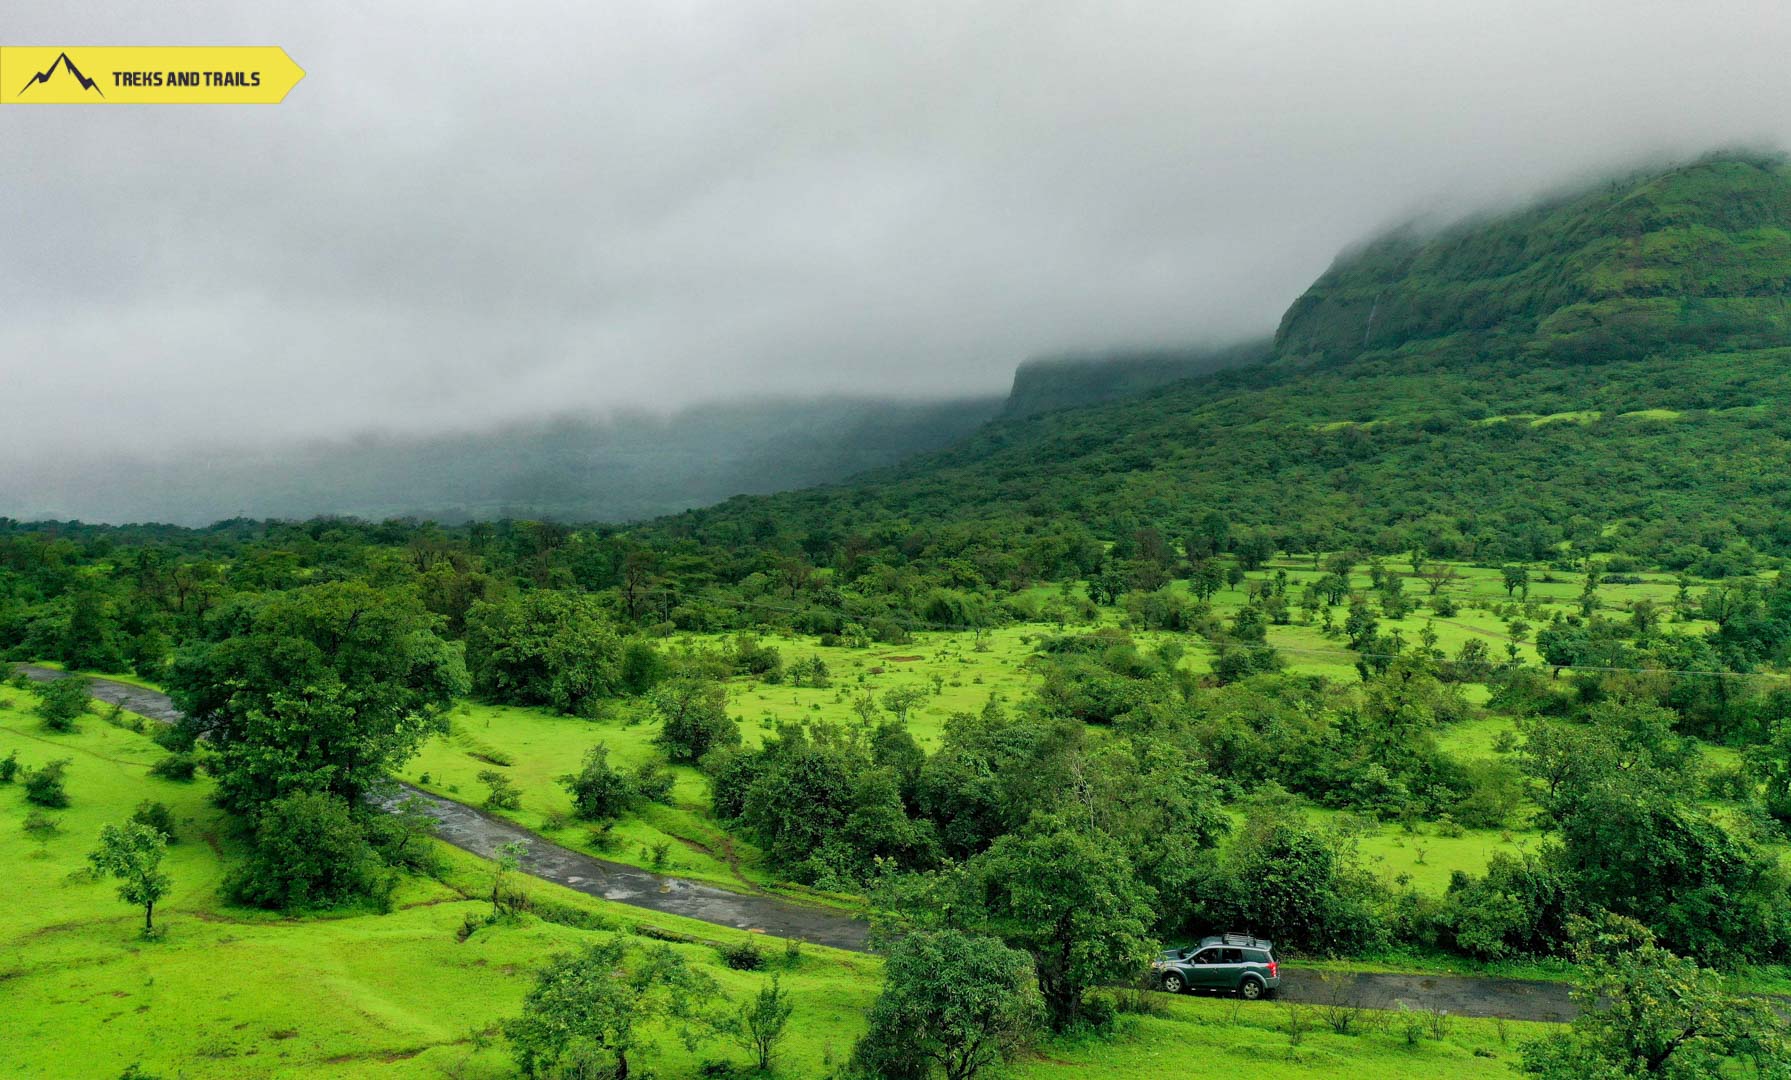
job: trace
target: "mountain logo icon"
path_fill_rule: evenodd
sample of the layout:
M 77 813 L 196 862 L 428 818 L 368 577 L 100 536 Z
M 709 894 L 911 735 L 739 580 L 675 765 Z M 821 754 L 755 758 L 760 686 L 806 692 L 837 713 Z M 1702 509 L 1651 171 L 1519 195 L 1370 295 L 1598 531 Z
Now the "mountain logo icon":
M 65 68 L 68 74 L 74 78 L 84 89 L 95 93 L 104 98 L 103 92 L 99 90 L 96 80 L 88 78 L 75 65 L 65 52 L 61 52 L 46 70 L 34 74 L 19 92 L 20 96 L 35 85 L 47 83 L 59 67 Z

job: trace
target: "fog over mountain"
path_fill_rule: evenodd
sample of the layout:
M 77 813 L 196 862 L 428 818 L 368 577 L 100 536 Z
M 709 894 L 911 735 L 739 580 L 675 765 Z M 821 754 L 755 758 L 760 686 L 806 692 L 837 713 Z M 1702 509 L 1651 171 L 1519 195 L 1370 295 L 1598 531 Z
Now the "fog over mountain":
M 0 175 L 0 304 L 0 515 L 70 508 L 63 495 L 128 484 L 121 457 L 163 469 L 235 455 L 274 463 L 319 440 L 491 438 L 522 425 L 767 398 L 993 399 L 1006 391 L 1017 362 L 1031 355 L 1237 341 L 1262 335 L 1341 248 L 1400 219 L 1453 217 L 1652 160 L 1690 156 L 1716 145 L 1791 142 L 1791 12 L 1776 3 L 1126 3 L 859 4 L 700 2 L 524 8 L 323 2 L 263 7 L 207 1 L 170 8 L 111 3 L 25 7 L 10 13 L 7 40 L 34 43 L 229 42 L 282 44 L 309 74 L 281 106 L 4 109 Z

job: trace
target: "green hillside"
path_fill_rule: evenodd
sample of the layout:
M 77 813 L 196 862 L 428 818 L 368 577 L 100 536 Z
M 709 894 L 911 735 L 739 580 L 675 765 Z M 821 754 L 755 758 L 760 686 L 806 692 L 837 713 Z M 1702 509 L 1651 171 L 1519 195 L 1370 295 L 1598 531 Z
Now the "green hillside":
M 1447 363 L 1516 355 L 1541 360 L 1601 363 L 1676 349 L 1762 347 L 1783 343 L 1789 320 L 1785 297 L 1791 283 L 1791 170 L 1779 160 L 1719 158 L 1561 198 L 1494 220 L 1469 222 L 1428 237 L 1406 229 L 1346 254 L 1288 309 L 1277 335 L 1276 354 L 1288 364 L 1344 360 L 1398 351 L 1422 353 Z
M 1179 538 L 1216 510 L 1233 525 L 1266 530 L 1286 550 L 1428 548 L 1432 556 L 1483 559 L 1540 558 L 1570 541 L 1578 550 L 1619 552 L 1673 568 L 1787 554 L 1791 524 L 1786 512 L 1791 342 L 1791 166 L 1725 159 L 1697 163 L 1421 239 L 1402 233 L 1345 256 L 1287 311 L 1271 363 L 1182 381 L 1134 400 L 993 422 L 962 443 L 845 486 L 745 500 L 667 520 L 664 531 L 718 540 L 773 519 L 788 534 L 869 532 L 884 527 L 999 519 L 1002 542 L 1017 550 L 1069 518 L 1108 538 L 1148 525 Z

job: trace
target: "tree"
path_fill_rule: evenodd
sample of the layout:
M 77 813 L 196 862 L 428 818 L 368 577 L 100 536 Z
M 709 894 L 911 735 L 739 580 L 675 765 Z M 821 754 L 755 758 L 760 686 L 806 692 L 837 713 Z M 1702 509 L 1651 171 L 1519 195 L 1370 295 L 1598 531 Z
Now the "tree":
M 519 870 L 523 859 L 528 853 L 528 840 L 516 840 L 499 845 L 493 863 L 493 879 L 490 897 L 493 919 L 500 917 L 507 910 L 514 910 L 520 901 L 520 896 L 506 890 L 505 885 L 509 876 Z
M 1041 1012 L 1031 958 L 991 937 L 952 930 L 910 932 L 895 942 L 886 958 L 884 986 L 870 1012 L 869 1029 L 854 1051 L 854 1060 L 877 1074 L 904 1073 L 915 1063 L 923 1060 L 938 1068 L 948 1080 L 967 1080 L 1014 1054 L 1037 1030 Z
M 603 700 L 617 695 L 623 686 L 623 641 L 594 597 L 541 588 L 500 600 L 473 603 L 466 618 L 466 659 L 473 692 L 487 699 L 517 704 L 545 706 L 572 715 L 594 717 Z
M 663 724 L 654 741 L 663 748 L 671 762 L 694 763 L 716 747 L 734 747 L 740 745 L 742 738 L 738 723 L 727 713 L 727 691 L 725 685 L 715 680 L 696 677 L 680 677 L 661 685 L 651 693 L 652 708 Z
M 1237 538 L 1233 548 L 1240 567 L 1246 571 L 1256 571 L 1274 555 L 1276 548 L 1275 543 L 1269 535 L 1260 531 L 1251 531 Z
M 1508 564 L 1500 568 L 1501 580 L 1508 597 L 1521 589 L 1523 598 L 1528 599 L 1530 579 L 1528 569 L 1520 565 Z
M 1140 974 L 1155 948 L 1149 936 L 1154 894 L 1139 878 L 1116 841 L 1097 831 L 1083 832 L 1048 818 L 1027 833 L 1005 835 L 968 865 L 974 900 L 987 927 L 1009 945 L 1027 951 L 1034 960 L 1037 980 L 1053 1030 L 1063 1031 L 1078 1019 L 1085 990 L 1104 983 L 1128 983 Z
M 882 705 L 895 719 L 898 724 L 905 724 L 912 709 L 925 702 L 928 697 L 927 691 L 920 686 L 907 686 L 890 689 L 882 697 Z
M 719 991 L 712 980 L 663 945 L 648 950 L 631 964 L 627 943 L 618 936 L 604 943 L 587 946 L 582 953 L 556 955 L 542 970 L 524 1002 L 521 1015 L 503 1023 L 519 1068 L 528 1077 L 607 1076 L 622 1080 L 630 1076 L 630 1055 L 645 1045 L 644 1029 L 657 1020 L 679 1021 L 679 1034 L 693 1049 L 707 1026 L 697 1006 Z
M 1227 851 L 1223 878 L 1226 888 L 1210 902 L 1214 921 L 1246 929 L 1287 945 L 1326 954 L 1354 952 L 1378 942 L 1383 931 L 1377 912 L 1378 884 L 1371 873 L 1362 868 L 1345 839 L 1308 821 L 1300 815 L 1267 807 L 1256 810 Z
M 40 699 L 34 711 L 45 721 L 45 726 L 54 731 L 65 733 L 75 731 L 75 721 L 88 710 L 92 699 L 87 679 L 68 675 L 37 685 L 35 692 Z
M 1459 578 L 1459 573 L 1453 564 L 1445 562 L 1430 563 L 1422 569 L 1415 571 L 1426 583 L 1429 596 L 1436 596 L 1445 587 Z
M 782 990 L 779 976 L 774 974 L 740 1010 L 726 1028 L 733 1040 L 754 1056 L 756 1067 L 762 1072 L 770 1072 L 777 1046 L 785 1037 L 793 1006 L 787 993 Z
M 1721 976 L 1655 945 L 1645 927 L 1614 916 L 1598 929 L 1578 920 L 1579 942 L 1575 949 L 1583 976 L 1573 995 L 1581 1008 L 1568 1030 L 1526 1043 L 1522 1050 L 1525 1071 L 1548 1080 L 1615 1080 L 1622 1077 L 1703 1078 L 1726 1074 L 1730 1061 L 1750 1060 L 1757 1076 L 1784 1076 L 1791 1067 L 1791 1050 L 1787 1049 L 1785 1025 L 1765 1000 L 1729 993 Z
M 172 879 L 159 868 L 168 844 L 164 834 L 149 826 L 133 821 L 122 825 L 106 824 L 99 834 L 99 847 L 88 856 L 95 870 L 119 880 L 118 895 L 124 902 L 141 906 L 144 911 L 144 935 L 154 934 L 153 912 L 156 904 L 172 887 Z
M 1365 650 L 1375 642 L 1378 621 L 1363 596 L 1357 595 L 1352 598 L 1348 616 L 1345 623 L 1345 631 L 1349 639 L 1350 647 L 1360 652 Z
M 609 765 L 609 751 L 606 744 L 599 743 L 588 749 L 580 772 L 560 777 L 560 782 L 572 795 L 575 815 L 583 820 L 601 821 L 614 820 L 626 812 L 637 795 L 629 778 Z
M 242 814 L 297 792 L 323 791 L 353 803 L 413 753 L 427 736 L 444 729 L 444 711 L 467 684 L 457 652 L 433 632 L 436 619 L 409 593 L 376 589 L 358 582 L 334 582 L 236 602 L 210 618 L 205 639 L 180 653 L 169 671 L 170 695 L 204 733 L 213 751 L 220 803 Z
M 328 906 L 367 897 L 382 898 L 396 882 L 370 843 L 361 817 L 367 811 L 324 792 L 301 792 L 266 803 L 254 816 L 253 853 L 226 880 L 224 890 L 242 903 L 288 910 Z

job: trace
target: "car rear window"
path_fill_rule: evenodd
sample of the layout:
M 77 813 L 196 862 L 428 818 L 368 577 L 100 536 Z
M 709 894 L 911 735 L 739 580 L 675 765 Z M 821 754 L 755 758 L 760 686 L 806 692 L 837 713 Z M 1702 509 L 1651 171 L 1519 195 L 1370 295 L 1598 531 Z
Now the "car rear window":
M 1254 963 L 1266 963 L 1270 962 L 1269 954 L 1265 951 L 1257 950 L 1245 950 L 1246 961 Z

